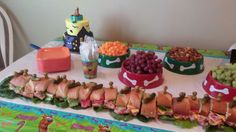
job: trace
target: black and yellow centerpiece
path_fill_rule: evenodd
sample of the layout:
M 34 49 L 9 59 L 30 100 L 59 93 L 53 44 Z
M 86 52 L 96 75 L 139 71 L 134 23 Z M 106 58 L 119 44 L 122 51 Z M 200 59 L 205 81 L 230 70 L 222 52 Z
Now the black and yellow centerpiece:
M 195 49 L 187 47 L 175 47 L 171 49 L 166 53 L 166 54 L 163 61 L 164 67 L 168 70 L 175 73 L 186 75 L 193 75 L 198 74 L 204 71 L 204 58 L 202 54 L 201 54 Z
M 122 64 L 122 63 L 125 59 L 129 57 L 130 53 L 129 49 L 127 45 L 121 42 L 117 41 L 112 41 L 114 42 L 106 42 L 102 44 L 99 48 L 99 53 L 98 64 L 103 67 L 112 68 L 120 68 Z
M 80 49 L 79 51 L 80 44 L 81 42 L 85 42 L 84 41 L 85 36 L 93 37 L 93 34 L 91 30 L 90 29 L 89 23 L 88 19 L 87 19 L 79 12 L 79 8 L 78 7 L 75 11 L 75 13 L 65 20 L 66 27 L 66 31 L 63 35 L 64 45 L 65 46 L 69 48 L 71 52 L 79 53 Z

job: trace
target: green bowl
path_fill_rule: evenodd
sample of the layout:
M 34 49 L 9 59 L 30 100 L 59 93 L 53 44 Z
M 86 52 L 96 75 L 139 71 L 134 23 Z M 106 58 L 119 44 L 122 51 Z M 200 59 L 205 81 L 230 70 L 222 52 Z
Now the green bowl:
M 108 56 L 103 54 L 99 54 L 98 60 L 98 64 L 103 67 L 112 68 L 120 68 L 122 64 L 122 62 L 128 58 L 130 54 L 130 51 L 128 50 L 127 54 L 120 56 Z
M 204 58 L 201 59 L 197 61 L 193 62 L 188 62 L 178 61 L 169 57 L 167 52 L 164 58 L 163 63 L 165 68 L 170 71 L 176 73 L 186 75 L 193 75 L 198 74 L 204 71 Z

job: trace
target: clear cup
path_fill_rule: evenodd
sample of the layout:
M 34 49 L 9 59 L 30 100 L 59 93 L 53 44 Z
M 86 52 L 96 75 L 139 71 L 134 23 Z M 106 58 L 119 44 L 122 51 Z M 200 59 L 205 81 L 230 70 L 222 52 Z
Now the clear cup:
M 97 68 L 98 64 L 97 60 L 91 61 L 84 61 L 82 60 L 83 69 L 84 77 L 87 79 L 92 79 L 97 77 Z

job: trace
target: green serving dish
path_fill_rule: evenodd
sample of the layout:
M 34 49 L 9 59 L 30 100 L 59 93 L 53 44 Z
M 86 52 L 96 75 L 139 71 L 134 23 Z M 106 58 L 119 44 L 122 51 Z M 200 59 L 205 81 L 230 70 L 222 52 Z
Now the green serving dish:
M 108 56 L 103 54 L 99 54 L 98 60 L 98 64 L 103 67 L 112 68 L 120 68 L 122 64 L 123 61 L 127 59 L 125 58 L 128 58 L 130 54 L 130 51 L 128 50 L 127 54 L 120 56 Z
M 164 67 L 168 70 L 175 73 L 186 75 L 193 75 L 198 74 L 204 71 L 204 60 L 203 58 L 199 60 L 194 62 L 190 62 L 178 61 L 169 57 L 167 52 L 164 58 L 163 63 Z

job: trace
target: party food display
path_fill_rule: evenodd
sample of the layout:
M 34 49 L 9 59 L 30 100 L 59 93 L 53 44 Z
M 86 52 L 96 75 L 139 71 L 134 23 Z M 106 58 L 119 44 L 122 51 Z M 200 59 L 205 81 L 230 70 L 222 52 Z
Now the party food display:
M 110 42 L 106 42 L 102 44 L 101 45 L 99 48 L 99 57 L 98 61 L 100 66 L 111 68 L 117 68 L 121 67 L 122 62 L 128 57 L 129 57 L 130 51 L 129 53 L 129 49 L 127 45 L 121 42 L 117 41 L 114 41 Z
M 228 101 L 232 101 L 234 96 L 236 95 L 236 69 L 236 64 L 226 64 L 224 65 L 215 67 L 209 72 L 206 78 L 202 84 L 203 87 L 206 92 L 213 97 L 217 97 L 218 94 L 221 93 L 223 97 L 221 98 L 224 100 Z
M 164 67 L 168 70 L 173 72 L 176 73 L 187 75 L 192 75 L 201 73 L 204 69 L 204 63 L 203 65 L 204 60 L 203 55 L 202 55 L 196 51 L 198 50 L 192 48 L 186 47 L 173 47 L 175 48 L 171 48 L 166 54 L 164 58 Z
M 89 22 L 84 16 L 80 14 L 79 10 L 77 7 L 74 14 L 70 16 L 71 17 L 65 20 L 66 27 L 66 31 L 63 36 L 64 42 L 64 46 L 68 47 L 70 50 L 70 51 L 79 53 L 79 51 L 80 43 L 84 41 L 84 37 L 87 36 L 93 37 L 93 33 L 90 30 Z
M 65 47 L 55 47 L 51 48 L 42 48 L 38 50 L 37 55 L 37 62 L 38 70 L 41 72 L 48 72 L 46 73 L 52 72 L 56 72 L 69 70 L 71 66 L 71 57 L 69 49 Z
M 228 104 L 228 103 L 222 100 L 222 94 L 218 94 L 218 99 L 211 99 L 207 94 L 201 99 L 197 97 L 197 93 L 193 91 L 193 94 L 188 96 L 183 92 L 180 93 L 179 97 L 174 97 L 167 91 L 167 87 L 164 87 L 164 90 L 157 93 L 147 93 L 138 86 L 133 88 L 127 87 L 118 92 L 111 81 L 108 88 L 104 88 L 102 84 L 98 84 L 94 82 L 82 83 L 67 79 L 66 76 L 59 76 L 55 79 L 48 76 L 46 73 L 44 77 L 38 77 L 35 75 L 28 74 L 28 70 L 23 70 L 18 72 L 2 81 L 0 87 L 1 92 L 0 97 L 13 98 L 17 97 L 26 98 L 36 103 L 39 102 L 43 102 L 52 104 L 62 108 L 70 107 L 74 109 L 84 109 L 89 107 L 93 107 L 95 111 L 106 109 L 110 109 L 110 115 L 116 119 L 127 121 L 137 117 L 138 120 L 146 122 L 152 119 L 157 119 L 171 122 L 174 124 L 183 128 L 191 128 L 199 124 L 208 129 L 234 130 L 236 121 L 235 118 L 236 113 L 235 108 L 236 110 L 235 104 L 236 98 Z
M 136 54 L 131 55 L 128 59 L 123 62 L 122 65 L 121 71 L 119 74 L 119 80 L 128 86 L 140 86 L 144 88 L 153 88 L 158 86 L 162 84 L 163 80 L 162 73 L 163 72 L 162 65 L 162 60 L 157 57 L 154 52 L 151 52 L 137 51 Z

